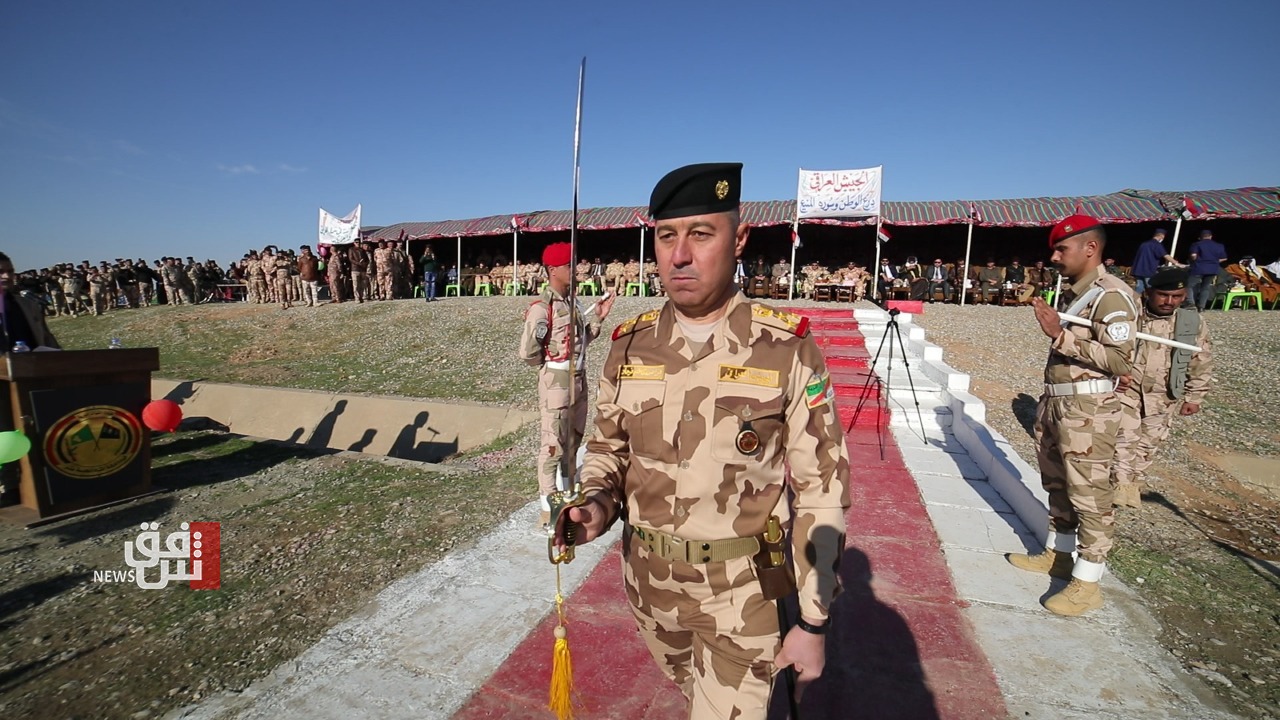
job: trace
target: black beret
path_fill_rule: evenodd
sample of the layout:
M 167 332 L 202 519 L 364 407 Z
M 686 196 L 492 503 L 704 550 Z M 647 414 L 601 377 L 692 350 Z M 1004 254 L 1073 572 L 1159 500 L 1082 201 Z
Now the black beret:
M 704 163 L 685 166 L 672 171 L 659 181 L 652 192 L 649 205 L 649 213 L 656 220 L 660 220 L 731 211 L 739 207 L 742 163 Z
M 1147 283 L 1148 287 L 1158 290 L 1167 291 L 1171 291 L 1186 288 L 1189 276 L 1188 270 L 1181 268 L 1172 267 L 1159 270 L 1155 276 Z

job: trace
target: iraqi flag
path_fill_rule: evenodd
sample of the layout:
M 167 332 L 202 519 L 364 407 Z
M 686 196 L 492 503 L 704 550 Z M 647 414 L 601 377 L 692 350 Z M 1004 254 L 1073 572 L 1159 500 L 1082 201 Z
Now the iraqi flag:
M 983 223 L 983 218 L 980 210 L 975 202 L 969 202 L 969 213 L 971 221 L 978 224 Z
M 877 230 L 877 238 L 881 243 L 888 243 L 892 236 L 886 226 L 880 225 Z
M 798 233 L 798 225 L 793 225 L 791 232 L 791 236 L 793 247 L 798 248 L 802 247 L 802 243 L 800 237 Z

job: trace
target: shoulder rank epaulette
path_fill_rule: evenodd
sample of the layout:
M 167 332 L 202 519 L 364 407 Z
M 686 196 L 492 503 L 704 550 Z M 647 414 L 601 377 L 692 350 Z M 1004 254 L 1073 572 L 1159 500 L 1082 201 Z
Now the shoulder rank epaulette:
M 642 314 L 627 320 L 620 324 L 613 332 L 612 339 L 616 341 L 620 337 L 650 326 L 654 324 L 660 315 L 660 309 L 655 309 Z
M 804 337 L 809 327 L 809 318 L 775 309 L 763 304 L 753 304 L 752 310 L 753 320 L 769 326 L 784 330 L 799 337 Z

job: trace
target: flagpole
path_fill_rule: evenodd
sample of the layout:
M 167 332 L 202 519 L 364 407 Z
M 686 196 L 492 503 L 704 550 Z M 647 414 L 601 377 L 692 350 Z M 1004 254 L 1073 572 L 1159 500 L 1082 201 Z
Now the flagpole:
M 645 227 L 642 223 L 640 227 L 639 271 L 640 290 L 639 295 L 643 298 L 646 294 L 645 288 L 644 249 Z
M 798 230 L 798 214 L 796 218 L 793 222 L 793 230 L 791 254 L 791 271 L 788 280 L 788 301 L 793 300 L 793 296 L 796 276 L 796 252 L 799 239 Z
M 873 269 L 874 274 L 873 291 L 873 297 L 876 301 L 880 299 L 879 287 L 880 283 L 879 273 L 881 250 L 882 241 L 880 235 L 882 216 L 877 215 L 876 228 L 874 238 L 876 251 Z
M 1173 236 L 1171 248 L 1169 252 L 1170 257 L 1176 257 L 1175 253 L 1177 248 L 1180 231 L 1183 220 L 1182 212 L 1180 212 L 1176 220 L 1175 231 Z
M 511 269 L 511 283 L 515 285 L 517 289 L 515 294 L 519 294 L 520 288 L 518 281 L 518 262 L 517 258 L 518 248 L 518 225 L 513 221 L 513 252 Z
M 463 286 L 462 265 L 461 240 L 461 235 L 457 234 L 457 252 L 456 277 L 455 281 L 457 285 L 458 296 L 461 296 L 461 290 Z
M 959 290 L 959 305 L 964 307 L 967 294 L 965 285 L 969 273 L 971 248 L 975 219 L 971 213 L 968 224 L 964 266 L 964 277 L 956 279 Z

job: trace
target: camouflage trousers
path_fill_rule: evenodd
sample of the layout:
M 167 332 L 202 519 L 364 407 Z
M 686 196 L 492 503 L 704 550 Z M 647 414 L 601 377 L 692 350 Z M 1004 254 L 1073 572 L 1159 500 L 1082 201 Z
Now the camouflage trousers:
M 262 304 L 266 302 L 266 281 L 261 277 L 254 277 L 249 281 L 248 292 L 250 301 L 256 304 Z
M 1146 472 L 1152 463 L 1159 445 L 1168 437 L 1175 412 L 1182 402 L 1162 396 L 1146 396 L 1141 398 L 1124 395 L 1121 399 L 1122 411 L 1112 470 L 1113 486 L 1136 484 L 1141 488 L 1145 482 Z
M 740 720 L 765 720 L 776 670 L 772 662 L 780 647 L 776 604 L 765 600 L 750 557 L 696 565 L 669 561 L 650 553 L 628 528 L 624 536 L 623 572 L 626 592 L 642 638 L 662 671 L 679 687 L 689 701 L 690 720 L 733 718 Z
M 351 275 L 354 297 L 358 302 L 363 302 L 370 299 L 370 289 L 368 273 L 361 271 L 352 271 Z
M 541 434 L 537 460 L 537 476 L 540 494 L 546 496 L 556 489 L 557 470 L 564 462 L 574 462 L 585 431 L 587 411 L 587 395 L 584 373 L 575 373 L 574 404 L 570 409 L 570 374 L 568 370 L 557 370 L 542 368 L 539 372 L 538 394 L 541 419 Z
M 1042 396 L 1038 405 L 1034 431 L 1037 442 L 1037 457 L 1043 486 L 1049 497 L 1049 510 L 1053 526 L 1059 532 L 1077 532 L 1080 557 L 1091 562 L 1103 563 L 1113 544 L 1114 528 L 1113 489 L 1110 476 L 1120 422 L 1121 409 L 1119 396 L 1110 393 L 1103 395 L 1087 395 L 1054 397 Z

